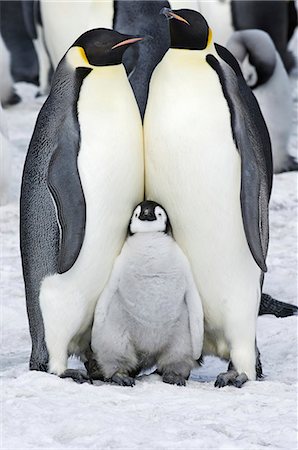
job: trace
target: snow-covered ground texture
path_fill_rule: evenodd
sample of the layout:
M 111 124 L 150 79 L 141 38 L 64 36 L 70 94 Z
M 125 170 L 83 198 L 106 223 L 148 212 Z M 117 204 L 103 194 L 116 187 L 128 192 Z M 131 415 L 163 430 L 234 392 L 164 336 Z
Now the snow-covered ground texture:
M 13 145 L 13 168 L 10 204 L 0 208 L 1 257 L 2 339 L 2 449 L 86 449 L 247 449 L 278 448 L 293 449 L 297 447 L 296 423 L 297 419 L 297 344 L 297 317 L 278 319 L 268 316 L 259 318 L 258 329 L 258 343 L 261 353 L 265 378 L 260 382 L 249 382 L 240 390 L 233 387 L 218 389 L 212 385 L 218 373 L 226 369 L 226 364 L 216 358 L 206 358 L 204 366 L 194 371 L 186 387 L 171 386 L 163 383 L 158 375 L 143 376 L 138 379 L 134 388 L 122 387 L 100 383 L 79 385 L 70 380 L 64 380 L 49 374 L 28 371 L 30 347 L 19 247 L 18 226 L 19 215 L 18 206 L 22 168 L 26 152 L 37 115 L 45 98 L 35 98 L 36 87 L 20 83 L 17 88 L 24 101 L 5 111 L 9 127 L 9 132 Z M 271 229 L 271 240 L 268 261 L 269 272 L 266 276 L 265 291 L 277 298 L 293 303 L 297 303 L 297 173 L 287 173 L 275 176 L 270 215 Z M 293 152 L 297 152 L 297 134 L 293 134 Z M 72 366 L 77 365 L 77 361 L 69 360 Z

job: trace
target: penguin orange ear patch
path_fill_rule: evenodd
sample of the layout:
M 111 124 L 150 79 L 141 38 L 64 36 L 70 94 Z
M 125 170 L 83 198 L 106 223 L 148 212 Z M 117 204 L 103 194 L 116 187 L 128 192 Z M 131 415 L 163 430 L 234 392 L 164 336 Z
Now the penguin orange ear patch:
M 211 28 L 209 28 L 208 37 L 207 43 L 207 47 L 211 44 L 213 36 L 213 34 Z
M 83 48 L 82 47 L 78 47 L 79 52 L 81 57 L 84 61 L 85 63 L 89 64 L 89 62 L 87 58 L 86 54 Z
M 79 46 L 75 46 L 70 48 L 67 54 L 67 60 L 74 68 L 81 67 L 90 67 L 90 64 L 88 60 L 85 52 L 83 48 Z

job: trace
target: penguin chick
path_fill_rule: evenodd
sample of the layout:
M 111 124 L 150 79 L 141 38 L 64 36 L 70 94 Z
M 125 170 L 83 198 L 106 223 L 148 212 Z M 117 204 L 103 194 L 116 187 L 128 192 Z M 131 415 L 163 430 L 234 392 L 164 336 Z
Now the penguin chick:
M 172 384 L 185 385 L 191 370 L 201 355 L 203 339 L 203 314 L 201 300 L 195 285 L 188 260 L 171 236 L 171 226 L 166 212 L 160 205 L 152 201 L 145 201 L 138 205 L 131 216 L 127 239 L 120 254 L 115 262 L 110 279 L 97 303 L 94 320 L 91 345 L 96 361 L 105 380 L 109 380 L 121 385 L 134 386 L 134 375 L 141 369 L 149 368 L 156 364 L 164 382 Z

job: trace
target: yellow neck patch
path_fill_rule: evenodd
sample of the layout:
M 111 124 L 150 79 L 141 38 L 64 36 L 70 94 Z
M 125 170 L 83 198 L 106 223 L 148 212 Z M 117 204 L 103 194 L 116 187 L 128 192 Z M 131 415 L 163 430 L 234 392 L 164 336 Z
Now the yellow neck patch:
M 208 38 L 207 43 L 207 47 L 211 44 L 213 35 L 211 28 L 209 28 Z
M 92 67 L 88 60 L 84 50 L 82 47 L 77 46 L 70 48 L 68 52 L 66 57 L 67 61 L 71 64 L 71 66 L 75 68 L 78 67 Z

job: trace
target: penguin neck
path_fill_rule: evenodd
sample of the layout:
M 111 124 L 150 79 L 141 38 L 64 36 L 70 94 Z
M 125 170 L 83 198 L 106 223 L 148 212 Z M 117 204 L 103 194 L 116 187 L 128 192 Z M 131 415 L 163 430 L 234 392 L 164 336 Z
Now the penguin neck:
M 195 63 L 199 63 L 197 61 L 206 62 L 206 57 L 208 54 L 212 54 L 216 55 L 215 47 L 212 41 L 205 49 L 201 50 L 180 49 L 176 48 L 170 48 L 166 54 L 165 59 L 170 61 L 175 60 L 176 62 L 179 61 L 183 64 L 184 62 L 188 64 Z

